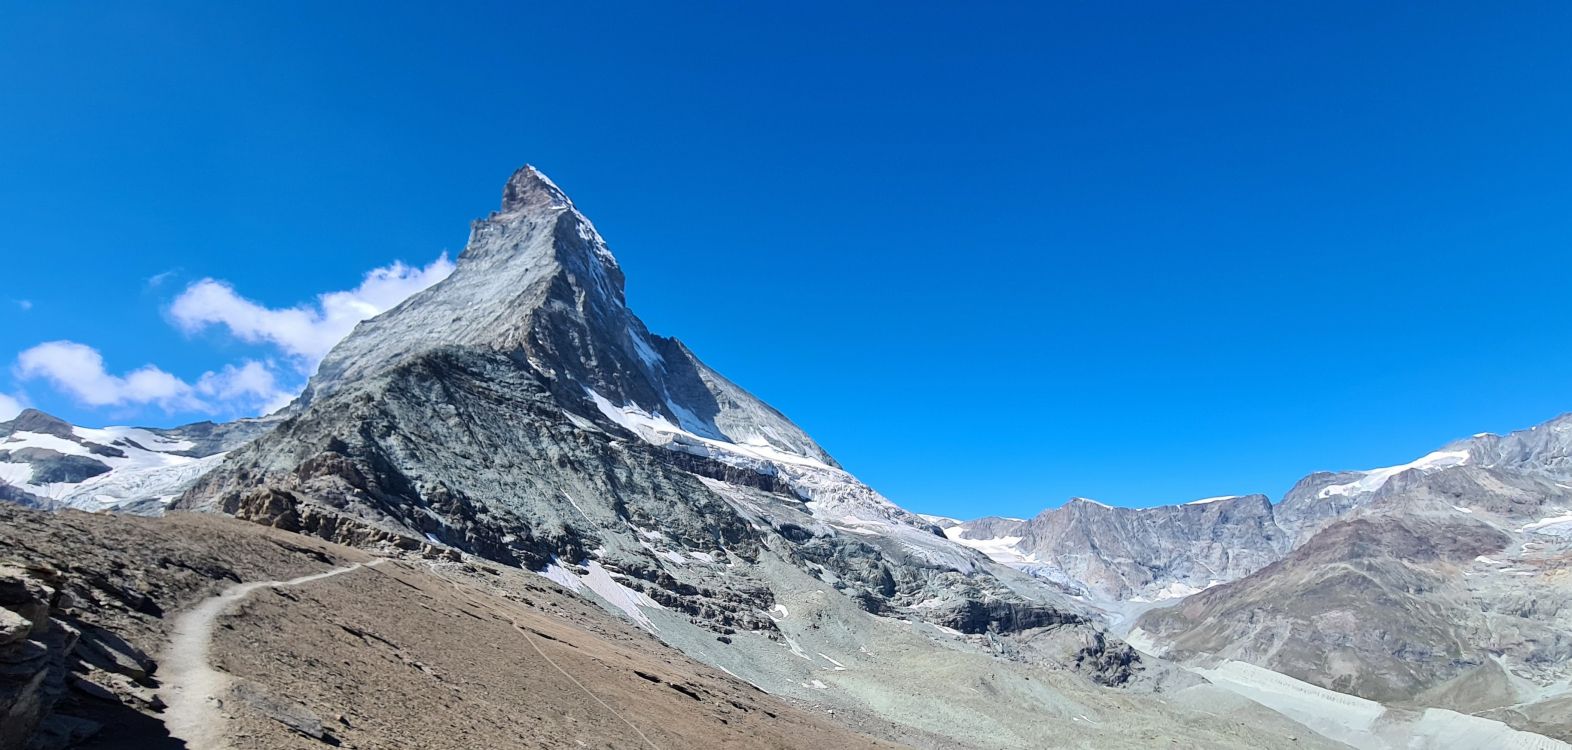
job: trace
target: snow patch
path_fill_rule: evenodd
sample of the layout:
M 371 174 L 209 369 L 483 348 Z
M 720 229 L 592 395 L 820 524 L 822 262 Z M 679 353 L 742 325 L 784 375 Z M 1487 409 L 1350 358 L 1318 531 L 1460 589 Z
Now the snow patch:
M 815 652 L 819 656 L 835 666 L 839 670 L 845 670 L 846 668 L 844 664 L 833 658 L 821 652 Z
M 668 402 L 667 407 L 678 414 L 679 421 L 689 423 L 681 427 L 663 415 L 650 413 L 635 405 L 617 406 L 593 390 L 585 390 L 602 414 L 651 444 L 666 445 L 674 438 L 682 439 L 695 446 L 759 460 L 785 463 L 827 469 L 831 468 L 816 459 L 787 452 L 766 443 L 738 444 L 699 434 L 711 432 L 695 415 Z
M 630 331 L 629 334 L 635 354 L 652 370 L 664 367 L 664 360 L 642 336 Z
M 616 580 L 613 573 L 602 566 L 598 560 L 590 559 L 585 564 L 587 573 L 580 575 L 554 561 L 536 573 L 582 595 L 586 589 L 608 604 L 625 614 L 641 627 L 652 632 L 658 630 L 641 608 L 665 609 L 662 605 L 641 592 L 626 586 Z
M 1224 496 L 1220 496 L 1198 499 L 1184 504 L 1186 505 L 1202 505 L 1239 498 L 1239 495 L 1225 495 Z
M 1335 495 L 1351 495 L 1362 494 L 1376 491 L 1393 477 L 1405 471 L 1411 470 L 1430 471 L 1464 465 L 1471 460 L 1470 451 L 1464 450 L 1445 450 L 1433 452 L 1414 461 L 1406 464 L 1360 472 L 1361 477 L 1356 481 L 1323 487 L 1317 494 L 1317 498 L 1326 498 Z
M 806 653 L 794 639 L 783 636 L 789 650 L 793 654 L 811 662 L 812 658 Z
M 971 539 L 960 536 L 961 529 L 945 529 L 946 537 L 958 544 L 977 550 L 995 561 L 1005 564 L 1022 563 L 1035 561 L 1030 556 L 1021 554 L 1017 547 L 1024 537 L 1018 536 L 1009 536 L 984 539 Z
M 82 442 L 48 434 L 20 431 L 0 440 L 0 449 L 13 451 L 25 448 L 37 448 L 62 454 L 89 458 L 108 467 L 110 471 L 76 482 L 35 483 L 31 465 L 13 461 L 0 464 L 0 480 L 38 496 L 68 506 L 90 511 L 107 510 L 135 501 L 176 497 L 195 480 L 220 462 L 224 453 L 199 458 L 175 454 L 197 447 L 194 442 L 168 438 L 142 428 L 112 426 L 101 428 L 72 427 L 72 434 Z M 122 455 L 100 455 L 83 442 L 110 448 Z
M 1546 536 L 1565 537 L 1572 537 L 1572 513 L 1546 518 L 1522 526 L 1517 530 L 1521 533 L 1532 533 Z

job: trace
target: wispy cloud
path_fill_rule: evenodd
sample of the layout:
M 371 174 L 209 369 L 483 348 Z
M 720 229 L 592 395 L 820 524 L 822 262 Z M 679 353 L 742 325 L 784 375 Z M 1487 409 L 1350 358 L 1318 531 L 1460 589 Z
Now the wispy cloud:
M 145 281 L 147 287 L 152 288 L 158 288 L 178 274 L 180 269 L 174 268 L 149 276 Z
M 0 421 L 10 420 L 20 413 L 25 406 L 25 404 L 20 398 L 2 393 L 0 393 Z
M 24 299 L 16 299 L 12 301 L 21 311 L 29 311 L 34 307 L 34 303 L 30 300 Z
M 296 390 L 281 388 L 272 368 L 258 361 L 248 359 L 238 367 L 232 364 L 226 365 L 219 371 L 205 373 L 196 384 L 196 391 L 202 395 L 226 404 L 242 403 L 260 409 L 260 414 L 269 414 L 287 405 L 296 396 Z
M 121 375 L 110 374 L 100 352 L 92 347 L 77 342 L 62 340 L 40 344 L 22 352 L 17 361 L 16 374 L 21 380 L 43 380 L 83 405 L 94 407 L 153 405 L 169 412 L 193 411 L 214 414 L 244 412 L 266 414 L 283 407 L 293 398 L 294 392 L 280 387 L 272 370 L 262 362 L 250 360 L 205 373 L 193 384 L 150 364 Z M 11 406 L 0 399 L 0 413 Z
M 217 416 L 270 413 L 290 403 L 323 356 L 361 321 L 378 314 L 449 276 L 455 266 L 445 254 L 423 268 L 398 262 L 369 271 L 355 289 L 320 293 L 313 304 L 273 309 L 241 296 L 229 282 L 207 278 L 189 285 L 172 303 L 169 314 L 177 327 L 190 334 L 217 325 L 244 342 L 272 346 L 287 359 L 288 365 L 269 359 L 246 359 L 205 373 L 189 382 L 151 363 L 119 374 L 110 371 L 100 351 L 87 344 L 66 340 L 43 342 L 19 354 L 13 372 L 20 381 L 42 381 L 82 405 L 95 408 L 154 407 L 170 412 L 194 412 Z M 21 397 L 0 393 L 0 419 L 9 419 L 25 406 Z M 167 282 L 178 270 L 170 270 L 146 279 L 151 288 Z M 31 302 L 17 300 L 23 310 L 31 308 Z
M 304 372 L 310 373 L 331 348 L 352 330 L 357 323 L 389 309 L 410 296 L 446 278 L 455 267 L 445 253 L 426 267 L 409 266 L 400 262 L 370 271 L 356 289 L 320 294 L 315 304 L 283 308 L 269 308 L 242 296 L 227 282 L 206 278 L 189 286 L 173 303 L 170 312 L 179 327 L 193 333 L 214 325 L 222 326 L 243 342 L 271 344 L 295 359 Z
M 19 354 L 16 370 L 22 380 L 42 379 L 87 406 L 110 406 L 155 404 L 169 411 L 199 409 L 203 405 L 195 396 L 193 388 L 176 377 L 151 364 L 142 367 L 120 376 L 108 373 L 102 356 L 95 348 L 75 342 L 62 340 L 42 343 Z

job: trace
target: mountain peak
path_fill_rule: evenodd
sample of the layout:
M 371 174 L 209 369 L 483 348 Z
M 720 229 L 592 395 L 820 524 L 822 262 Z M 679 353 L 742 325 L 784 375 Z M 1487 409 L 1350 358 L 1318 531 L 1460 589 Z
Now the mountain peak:
M 560 188 L 535 166 L 527 164 L 513 173 L 504 188 L 500 212 L 507 213 L 536 209 L 564 209 L 572 207 L 572 202 Z
M 34 408 L 24 408 L 11 422 L 0 422 L 0 425 L 9 425 L 10 431 L 41 433 L 69 439 L 74 435 L 72 425 L 52 415 Z
M 552 384 L 571 409 L 601 415 L 617 423 L 663 414 L 672 428 L 703 438 L 759 445 L 833 466 L 833 461 L 794 423 L 706 366 L 676 341 L 652 335 L 625 304 L 623 273 L 603 238 L 560 188 L 536 168 L 528 164 L 512 174 L 504 188 L 501 210 L 473 224 L 470 239 L 450 276 L 386 312 L 361 323 L 324 358 L 302 397 L 302 405 L 435 350 L 459 348 L 513 353 Z

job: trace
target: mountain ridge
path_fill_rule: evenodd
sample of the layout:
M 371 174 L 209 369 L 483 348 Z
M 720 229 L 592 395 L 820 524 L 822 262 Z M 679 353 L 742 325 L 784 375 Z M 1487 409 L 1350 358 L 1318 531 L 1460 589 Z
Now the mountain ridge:
M 1315 600 L 1299 588 L 1308 577 L 1369 558 L 1387 564 L 1388 586 L 1429 586 L 1396 601 L 1350 584 L 1345 621 L 1359 623 L 1363 607 L 1411 604 L 1446 613 L 1460 598 L 1456 567 L 1500 541 L 1572 538 L 1572 517 L 1545 516 L 1571 491 L 1572 418 L 1503 436 L 1476 436 L 1399 467 L 1310 475 L 1276 505 L 1263 495 L 1224 496 L 1144 509 L 1113 508 L 1082 497 L 1028 519 L 992 517 L 967 521 L 910 513 L 855 478 L 785 416 L 712 370 L 676 339 L 653 335 L 627 306 L 620 266 L 593 225 L 549 178 L 527 165 L 508 178 L 498 210 L 477 221 L 451 275 L 357 328 L 330 351 L 298 400 L 273 419 L 157 430 L 79 428 L 34 411 L 0 426 L 0 483 L 36 500 L 30 486 L 107 510 L 211 512 L 443 569 L 498 565 L 536 574 L 690 656 L 784 698 L 896 724 L 938 746 L 1036 747 L 1038 722 L 1051 718 L 1067 745 L 1134 748 L 1165 742 L 1211 747 L 1279 746 L 1286 730 L 1257 712 L 1249 725 L 1213 712 L 1221 696 L 1193 670 L 1204 642 L 1224 657 L 1259 661 L 1349 633 L 1256 605 L 1249 593 L 1265 590 L 1277 601 Z M 1487 612 L 1519 612 L 1503 648 L 1519 671 L 1540 653 L 1563 654 L 1555 617 L 1522 604 L 1556 570 L 1540 546 L 1512 558 L 1541 566 L 1532 582 L 1490 567 L 1492 588 L 1476 599 Z M 1426 656 L 1398 697 L 1451 688 L 1473 645 L 1452 652 L 1419 635 L 1400 644 Z M 1496 528 L 1457 554 L 1431 554 L 1421 531 Z M 133 459 L 158 464 L 154 477 L 122 497 L 94 485 L 146 467 L 105 463 Z M 1320 666 L 1289 658 L 1275 667 L 1321 685 Z M 1376 671 L 1389 670 L 1377 638 L 1354 652 Z M 1248 628 L 1255 616 L 1273 616 L 1288 647 Z M 1389 555 L 1366 541 L 1373 528 L 1406 543 Z M 1132 637 L 1177 661 L 1141 654 L 1118 636 L 1135 625 Z M 1370 692 L 1390 683 L 1377 678 L 1341 683 L 1331 685 Z M 1503 634 L 1484 626 L 1466 633 L 1470 645 Z M 1539 712 L 1532 721 L 1555 729 L 1554 713 Z

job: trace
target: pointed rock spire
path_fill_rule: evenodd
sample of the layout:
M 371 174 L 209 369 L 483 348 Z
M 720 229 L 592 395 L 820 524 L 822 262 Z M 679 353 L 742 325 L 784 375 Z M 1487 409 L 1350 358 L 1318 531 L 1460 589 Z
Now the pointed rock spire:
M 507 213 L 541 208 L 558 209 L 568 208 L 573 205 L 563 191 L 536 167 L 527 164 L 512 174 L 504 188 L 500 212 Z

